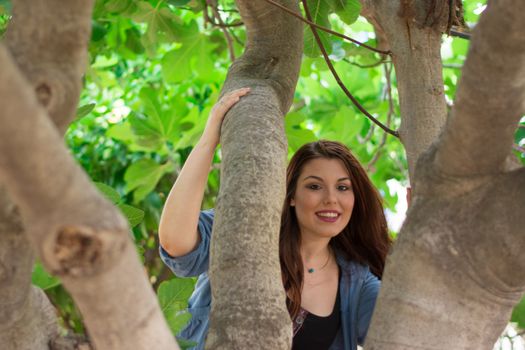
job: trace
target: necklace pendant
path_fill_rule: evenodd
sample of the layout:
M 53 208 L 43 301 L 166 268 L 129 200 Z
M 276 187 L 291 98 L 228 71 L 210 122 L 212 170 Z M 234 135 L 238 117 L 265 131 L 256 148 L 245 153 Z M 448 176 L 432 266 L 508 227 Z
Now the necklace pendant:
M 310 268 L 306 271 L 308 271 L 308 273 L 313 273 L 315 271 L 314 268 Z

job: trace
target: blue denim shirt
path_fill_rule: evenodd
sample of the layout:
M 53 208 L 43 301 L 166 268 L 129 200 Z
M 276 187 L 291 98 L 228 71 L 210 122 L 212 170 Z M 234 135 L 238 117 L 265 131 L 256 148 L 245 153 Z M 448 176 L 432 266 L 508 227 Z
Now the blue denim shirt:
M 356 350 L 358 344 L 362 345 L 365 339 L 379 290 L 380 282 L 375 275 L 370 272 L 368 267 L 344 259 L 342 255 L 336 252 L 337 262 L 341 270 L 341 277 L 339 287 L 341 303 L 341 327 L 329 350 Z M 199 343 L 192 349 L 203 350 L 208 328 L 211 299 L 211 292 L 209 279 L 207 274 L 209 263 L 209 250 L 214 214 L 213 210 L 201 211 L 198 227 L 201 238 L 201 242 L 195 250 L 181 257 L 172 257 L 160 246 L 160 255 L 165 264 L 179 277 L 199 276 L 194 292 L 190 298 L 188 310 L 191 314 L 192 318 L 189 323 L 178 336 Z

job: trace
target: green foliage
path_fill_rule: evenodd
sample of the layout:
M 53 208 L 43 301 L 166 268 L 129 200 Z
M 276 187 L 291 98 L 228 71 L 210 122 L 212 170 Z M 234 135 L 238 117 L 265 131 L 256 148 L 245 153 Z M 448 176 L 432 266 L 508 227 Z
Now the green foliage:
M 130 223 L 138 252 L 144 264 L 154 288 L 158 288 L 159 301 L 174 333 L 182 328 L 190 316 L 184 310 L 195 281 L 175 278 L 166 283 L 166 268 L 158 257 L 158 224 L 164 201 L 183 164 L 202 132 L 210 109 L 216 100 L 230 64 L 227 42 L 220 28 L 205 24 L 203 17 L 204 0 L 96 0 L 93 13 L 91 41 L 89 47 L 89 65 L 85 77 L 85 86 L 76 116 L 66 135 L 66 142 L 77 161 L 86 171 L 101 192 L 113 203 L 119 207 Z M 305 26 L 305 55 L 291 113 L 285 117 L 285 128 L 289 144 L 289 156 L 303 144 L 320 138 L 338 140 L 348 145 L 368 170 L 372 180 L 382 194 L 387 208 L 394 210 L 398 195 L 390 192 L 387 181 L 392 179 L 406 184 L 406 159 L 401 142 L 388 135 L 383 143 L 384 132 L 372 123 L 350 102 L 328 70 L 309 27 Z M 318 31 L 343 82 L 369 112 L 385 124 L 390 114 L 390 128 L 397 129 L 400 123 L 395 76 L 387 80 L 383 58 L 377 54 L 329 34 Z M 307 0 L 315 22 L 376 47 L 374 29 L 359 14 L 361 7 L 359 0 Z M 34 268 L 33 282 L 43 288 L 58 308 L 63 325 L 77 332 L 84 332 L 80 315 L 59 281 L 48 275 L 38 263 Z M 443 72 L 447 101 L 453 101 L 469 42 L 458 38 L 445 38 L 442 47 L 445 68 Z M 210 173 L 203 206 L 207 208 L 214 206 L 219 186 L 219 172 L 216 168 Z M 220 3 L 224 23 L 234 23 L 240 21 L 233 0 L 225 0 Z M 229 28 L 234 39 L 233 48 L 237 56 L 242 52 L 246 35 L 243 25 Z M 464 0 L 467 22 L 476 23 L 483 1 Z M 10 1 L 0 0 L 0 37 L 4 32 L 9 18 Z M 515 142 L 524 146 L 525 127 L 517 130 Z M 390 81 L 393 91 L 391 108 L 386 94 Z M 220 152 L 214 158 L 215 165 L 221 161 Z
M 144 211 L 127 204 L 122 203 L 122 199 L 119 193 L 114 189 L 109 186 L 99 182 L 95 182 L 96 187 L 114 204 L 120 209 L 122 213 L 127 219 L 130 226 L 134 227 L 141 223 L 144 218 Z
M 48 274 L 41 264 L 41 263 L 37 262 L 34 266 L 32 276 L 32 284 L 37 286 L 43 290 L 47 290 L 51 288 L 55 287 L 61 284 L 60 280 L 57 278 Z
M 525 296 L 524 296 L 521 301 L 514 309 L 512 313 L 511 320 L 511 322 L 513 322 L 517 323 L 518 327 L 522 329 L 525 329 Z
M 139 202 L 145 198 L 147 194 L 153 191 L 161 177 L 165 174 L 173 171 L 173 165 L 168 162 L 161 165 L 150 159 L 141 159 L 128 167 L 124 176 L 124 179 L 128 187 L 128 191 L 134 191 L 134 201 Z
M 330 13 L 335 13 L 339 18 L 342 21 L 347 24 L 352 24 L 357 20 L 362 6 L 358 0 L 307 0 L 307 3 L 311 17 L 313 22 L 327 28 L 331 28 L 331 23 L 329 17 Z M 315 57 L 321 54 L 319 47 L 310 27 L 305 25 L 304 42 L 304 54 L 310 57 Z M 318 34 L 321 41 L 330 55 L 332 51 L 330 34 L 320 30 L 318 30 Z
M 190 278 L 180 279 L 182 278 L 173 278 L 172 280 L 163 282 L 159 285 L 158 294 L 159 304 L 171 330 L 175 334 L 179 333 L 191 318 L 191 314 L 186 309 L 188 306 L 188 300 L 193 291 L 195 280 Z

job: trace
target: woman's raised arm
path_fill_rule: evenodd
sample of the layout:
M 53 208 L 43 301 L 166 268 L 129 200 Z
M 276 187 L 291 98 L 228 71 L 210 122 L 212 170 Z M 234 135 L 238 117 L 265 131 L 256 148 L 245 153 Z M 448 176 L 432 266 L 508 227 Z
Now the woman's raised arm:
M 172 256 L 180 256 L 185 255 L 195 249 L 200 241 L 200 237 L 197 230 L 200 210 L 208 175 L 210 170 L 215 150 L 219 142 L 221 124 L 226 113 L 243 96 L 249 92 L 250 88 L 242 88 L 231 92 L 223 96 L 212 109 L 202 136 L 190 154 L 168 196 L 162 212 L 159 227 L 159 238 L 161 246 Z

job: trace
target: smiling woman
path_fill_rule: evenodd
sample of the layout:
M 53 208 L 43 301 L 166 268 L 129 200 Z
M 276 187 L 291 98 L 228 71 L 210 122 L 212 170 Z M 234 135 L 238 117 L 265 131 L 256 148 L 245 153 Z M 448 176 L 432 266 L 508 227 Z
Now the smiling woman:
M 280 238 L 280 253 L 283 281 L 288 297 L 288 308 L 294 323 L 294 340 L 293 349 L 354 349 L 364 341 L 375 303 L 386 256 L 391 243 L 388 233 L 380 197 L 359 162 L 343 144 L 331 141 L 319 141 L 303 145 L 292 158 L 287 169 L 287 193 L 283 208 Z
M 283 284 L 287 295 L 287 304 L 294 330 L 293 349 L 355 349 L 364 342 L 378 292 L 385 259 L 390 243 L 380 197 L 357 160 L 343 144 L 329 141 L 319 141 L 303 145 L 291 159 L 287 172 L 287 193 L 283 208 L 279 241 L 279 251 Z M 197 342 L 196 349 L 203 349 L 208 328 L 211 299 L 210 283 L 207 275 L 211 235 L 215 214 L 213 210 L 199 212 L 206 180 L 214 150 L 219 140 L 219 129 L 225 114 L 249 89 L 240 89 L 227 95 L 217 103 L 212 112 L 203 136 L 188 158 L 169 196 L 162 214 L 159 232 L 161 245 L 160 252 L 164 262 L 179 276 L 199 276 L 195 291 L 189 301 L 189 310 L 193 318 L 179 336 Z

